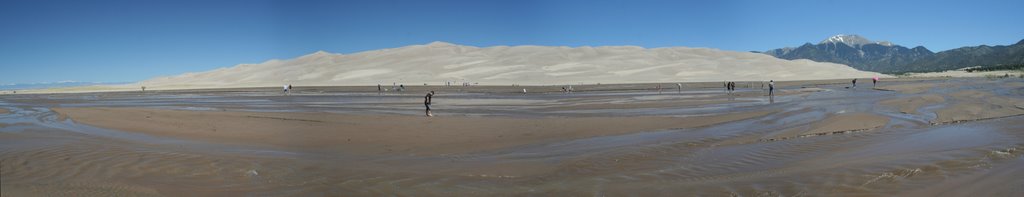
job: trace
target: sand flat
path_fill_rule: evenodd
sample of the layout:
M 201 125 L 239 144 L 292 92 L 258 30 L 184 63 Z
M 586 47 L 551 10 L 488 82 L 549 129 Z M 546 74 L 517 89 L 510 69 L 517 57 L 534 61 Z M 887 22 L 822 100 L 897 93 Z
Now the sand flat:
M 988 119 L 1012 116 L 1024 115 L 1024 99 L 1012 98 L 995 95 L 989 91 L 969 90 L 965 90 L 949 94 L 957 102 L 949 106 L 936 111 L 937 117 L 932 123 L 941 124 Z
M 865 131 L 880 128 L 884 126 L 890 122 L 890 118 L 876 114 L 864 113 L 846 113 L 832 116 L 816 122 L 807 126 L 795 127 L 761 139 L 761 141 L 767 141 L 824 135 L 839 134 L 853 132 Z
M 681 101 L 673 100 L 665 101 L 643 102 L 621 103 L 580 104 L 568 106 L 556 106 L 544 108 L 543 110 L 555 111 L 566 110 L 584 110 L 607 109 L 627 109 L 650 108 L 662 108 L 685 107 L 689 107 L 707 105 L 738 103 L 745 101 L 741 101 L 718 99 L 714 100 L 685 100 Z
M 774 100 L 741 84 L 738 93 L 726 94 L 717 83 L 688 83 L 678 96 L 653 90 L 657 84 L 620 84 L 575 86 L 576 94 L 560 94 L 560 86 L 530 87 L 530 94 L 514 93 L 524 87 L 486 86 L 448 88 L 432 86 L 408 86 L 408 91 L 376 94 L 376 87 L 299 87 L 292 96 L 281 95 L 277 87 L 198 90 L 21 95 L 0 95 L 0 107 L 18 112 L 0 116 L 0 167 L 0 196 L 64 195 L 231 196 L 240 194 L 269 195 L 278 194 L 348 196 L 519 196 L 548 195 L 575 196 L 605 195 L 784 196 L 887 195 L 909 192 L 907 196 L 932 196 L 946 192 L 949 185 L 963 185 L 987 195 L 1019 197 L 1020 191 L 1001 183 L 1017 183 L 1021 173 L 1019 162 L 1024 137 L 1024 116 L 989 116 L 985 113 L 1014 112 L 1024 95 L 1013 87 L 1023 79 L 914 79 L 885 79 L 882 84 L 926 86 L 917 95 L 874 89 L 846 89 L 849 80 L 782 82 Z M 422 90 L 439 89 L 434 118 L 421 117 Z M 948 110 L 978 107 L 980 113 L 954 112 L 969 120 L 929 125 Z M 589 105 L 615 105 L 610 110 L 584 110 Z M 561 106 L 566 111 L 546 111 Z M 922 115 L 907 116 L 911 110 Z M 906 107 L 896 110 L 879 108 Z
M 282 113 L 194 111 L 135 108 L 54 108 L 53 110 L 77 122 L 107 128 L 165 136 L 236 143 L 246 143 L 257 142 L 269 145 L 298 148 L 339 148 L 356 153 L 375 154 L 394 152 L 420 154 L 443 154 L 464 153 L 491 150 L 532 143 L 536 143 L 659 130 L 698 127 L 762 116 L 772 111 L 745 112 L 720 115 L 678 118 L 666 117 L 563 117 L 529 118 L 477 117 L 443 116 L 435 117 L 388 115 L 353 115 L 318 113 Z
M 917 114 L 917 111 L 920 107 L 945 102 L 945 98 L 940 95 L 936 94 L 929 94 L 927 95 L 915 96 L 909 97 L 892 99 L 881 101 L 879 104 L 895 107 L 897 107 L 901 113 L 908 114 Z
M 905 94 L 916 94 L 928 91 L 929 89 L 942 86 L 946 86 L 948 84 L 940 83 L 909 83 L 908 84 L 882 85 L 875 88 L 877 89 L 895 91 Z

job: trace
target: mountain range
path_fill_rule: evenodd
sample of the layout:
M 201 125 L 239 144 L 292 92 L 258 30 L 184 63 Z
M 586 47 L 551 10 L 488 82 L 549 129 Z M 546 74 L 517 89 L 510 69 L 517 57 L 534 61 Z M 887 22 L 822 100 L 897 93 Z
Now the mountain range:
M 922 46 L 909 48 L 885 41 L 873 41 L 858 35 L 848 35 L 840 34 L 826 39 L 816 44 L 807 43 L 795 48 L 790 47 L 770 50 L 761 53 L 788 60 L 805 59 L 822 62 L 830 62 L 848 65 L 859 70 L 896 74 L 910 72 L 930 72 L 950 70 L 978 66 L 992 66 L 1024 63 L 1024 40 L 1012 45 L 1004 46 L 986 46 L 964 47 L 935 53 Z
M 284 84 L 305 85 L 367 85 L 401 83 L 409 85 L 417 84 L 476 83 L 483 85 L 506 85 L 513 84 L 536 85 L 615 83 L 672 82 L 716 81 L 738 80 L 749 81 L 826 79 L 885 76 L 878 73 L 860 71 L 841 64 L 816 62 L 808 60 L 785 60 L 762 54 L 704 48 L 675 47 L 655 48 L 645 48 L 634 46 L 567 47 L 563 46 L 535 46 L 531 45 L 478 47 L 441 42 L 369 51 L 350 54 L 340 54 L 321 51 L 292 59 L 284 60 L 273 60 L 256 64 L 244 64 L 203 72 L 150 79 L 134 85 L 143 85 L 154 89 L 167 88 L 191 88 L 277 86 Z

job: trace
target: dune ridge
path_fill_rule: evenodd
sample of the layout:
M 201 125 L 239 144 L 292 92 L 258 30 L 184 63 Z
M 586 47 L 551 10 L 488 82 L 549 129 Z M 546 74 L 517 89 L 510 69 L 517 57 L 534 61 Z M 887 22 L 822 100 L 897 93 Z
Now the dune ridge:
M 845 65 L 804 60 L 785 60 L 762 54 L 703 48 L 675 47 L 657 48 L 646 48 L 631 46 L 572 47 L 536 46 L 504 46 L 482 47 L 467 46 L 441 42 L 434 42 L 429 44 L 368 51 L 351 54 L 338 54 L 321 51 L 289 60 L 272 60 L 256 64 L 243 64 L 209 71 L 154 78 L 134 84 L 118 86 L 136 88 L 143 85 L 151 89 L 189 89 L 235 87 L 272 87 L 287 84 L 311 86 L 368 85 L 401 83 L 407 85 L 425 84 L 440 85 L 450 82 L 455 86 L 464 82 L 483 85 L 501 85 L 516 84 L 531 85 L 664 82 L 800 80 L 848 78 L 889 77 L 878 73 L 859 71 Z

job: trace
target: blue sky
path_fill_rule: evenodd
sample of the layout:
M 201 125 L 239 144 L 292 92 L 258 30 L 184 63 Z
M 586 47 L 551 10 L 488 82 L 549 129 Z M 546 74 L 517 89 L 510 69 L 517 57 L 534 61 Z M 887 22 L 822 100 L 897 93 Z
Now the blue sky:
M 146 0 L 102 1 L 0 0 L 0 84 L 65 81 L 114 82 L 138 81 L 154 77 L 209 70 L 244 63 L 257 63 L 272 59 L 287 59 L 321 50 L 338 53 L 349 53 L 441 41 L 474 46 L 517 45 L 581 46 L 630 45 L 649 47 L 688 46 L 741 51 L 764 50 L 817 42 L 835 34 L 858 34 L 874 40 L 886 40 L 909 47 L 922 45 L 934 51 L 974 45 L 1008 45 L 1024 39 L 1024 0 L 921 1 L 558 1 L 554 0 L 486 1 L 272 1 L 250 0 L 229 1 L 209 0 L 150 1 Z

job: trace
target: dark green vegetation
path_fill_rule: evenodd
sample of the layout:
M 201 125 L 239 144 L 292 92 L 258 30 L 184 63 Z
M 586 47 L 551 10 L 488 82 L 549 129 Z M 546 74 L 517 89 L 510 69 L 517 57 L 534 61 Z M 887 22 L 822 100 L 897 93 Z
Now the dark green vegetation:
M 971 68 L 965 69 L 965 71 L 970 72 L 977 72 L 994 71 L 1015 70 L 1024 70 L 1024 64 L 1016 64 L 1014 65 L 1003 65 L 991 66 L 981 67 Z
M 796 48 L 786 48 L 770 50 L 762 53 L 784 59 L 792 60 L 799 59 L 807 59 L 815 61 L 836 63 L 848 65 L 859 70 L 878 72 L 892 74 L 899 74 L 911 72 L 934 72 L 980 66 L 985 67 L 993 67 L 1003 65 L 1017 65 L 1024 64 L 1024 39 L 1019 42 L 1011 45 L 989 46 L 985 45 L 969 47 L 963 47 L 934 53 L 922 46 L 911 48 L 896 45 L 875 43 L 863 44 L 852 44 L 832 42 L 823 42 L 816 45 L 808 43 Z

